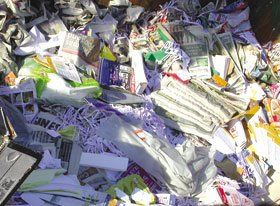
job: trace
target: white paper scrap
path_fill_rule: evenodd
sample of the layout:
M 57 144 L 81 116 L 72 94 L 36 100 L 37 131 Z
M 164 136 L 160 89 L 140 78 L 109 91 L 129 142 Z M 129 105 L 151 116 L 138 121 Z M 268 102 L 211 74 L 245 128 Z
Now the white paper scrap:
M 78 72 L 74 64 L 73 64 L 65 59 L 64 58 L 55 56 L 56 57 L 51 57 L 52 62 L 58 74 L 65 78 L 75 82 L 82 83 Z
M 128 166 L 128 158 L 124 157 L 119 157 L 109 156 L 105 154 L 84 153 L 83 154 L 82 152 L 80 163 L 80 165 L 84 166 L 88 166 L 93 167 L 104 169 L 115 171 L 126 171 Z

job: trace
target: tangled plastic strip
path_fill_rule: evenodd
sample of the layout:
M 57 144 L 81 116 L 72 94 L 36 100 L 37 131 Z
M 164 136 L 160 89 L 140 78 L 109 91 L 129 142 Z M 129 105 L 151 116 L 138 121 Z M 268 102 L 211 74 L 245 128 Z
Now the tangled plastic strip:
M 77 130 L 77 141 L 80 145 L 84 152 L 97 153 L 107 152 L 109 151 L 119 156 L 125 156 L 125 154 L 109 141 L 100 137 L 96 134 L 96 130 L 100 124 L 100 122 L 106 120 L 113 112 L 102 109 L 99 109 L 92 105 L 85 105 L 78 109 L 70 106 L 66 107 L 61 107 L 57 106 L 53 107 L 52 113 L 62 120 L 62 124 L 61 128 L 64 128 L 68 126 L 76 126 Z M 127 118 L 126 120 L 136 121 L 139 122 L 139 120 L 143 123 L 142 126 L 144 130 L 150 133 L 157 135 L 157 137 L 167 140 L 173 145 L 181 144 L 188 139 L 181 132 L 175 132 L 171 129 L 166 127 L 164 123 L 157 114 L 153 111 L 153 104 L 149 97 L 145 97 L 146 103 L 144 107 L 134 108 L 130 106 L 118 106 L 112 107 L 123 114 Z
M 154 91 L 160 89 L 161 82 L 162 76 L 160 72 L 159 73 L 155 67 L 155 70 L 151 70 L 147 68 L 145 68 L 145 74 L 148 81 L 148 84 L 146 89 L 145 92 L 148 96 L 150 94 Z
M 188 24 L 201 26 L 201 22 L 199 20 L 195 21 L 191 21 L 190 18 L 190 16 L 186 14 L 186 12 L 181 9 L 180 9 L 176 7 L 177 3 L 176 1 L 171 1 L 170 4 L 167 4 L 164 10 L 165 13 L 167 13 L 172 9 L 176 10 L 177 11 L 182 13 L 181 19 L 182 23 L 183 21 L 187 26 Z
M 158 138 L 164 139 L 166 140 L 174 146 L 178 144 L 183 144 L 184 142 L 189 140 L 182 132 L 176 131 L 176 132 L 170 128 L 166 127 L 162 119 L 154 112 L 153 107 L 154 107 L 152 101 L 147 97 L 149 96 L 145 97 L 146 101 L 146 103 L 144 107 L 136 108 L 134 108 L 130 106 L 115 106 L 114 108 L 118 110 L 118 111 L 122 113 L 132 121 L 142 122 L 142 126 L 144 130 L 150 133 L 157 135 Z
M 196 198 L 190 197 L 176 197 L 176 201 L 175 205 L 186 206 L 195 206 L 199 205 L 198 200 L 194 199 Z
M 179 60 L 183 62 L 183 68 L 186 69 L 187 69 L 190 62 L 190 58 L 189 57 L 180 47 L 180 45 L 175 42 L 171 41 L 167 41 L 163 46 L 161 49 L 162 50 L 166 52 L 167 54 L 162 61 L 166 61 L 168 58 L 173 57 L 172 61 L 169 64 L 168 68 L 175 62 Z
M 179 144 L 183 144 L 185 141 L 189 141 L 190 139 L 187 138 L 182 132 L 176 131 L 176 132 L 173 130 L 167 127 L 166 126 L 165 131 L 166 137 L 171 144 L 175 146 Z M 191 141 L 190 143 L 192 144 Z
M 276 43 L 278 44 L 273 45 L 269 52 L 268 53 L 269 58 L 270 60 L 273 64 L 274 65 L 280 64 L 280 43 Z
M 156 115 L 154 111 L 145 107 L 135 108 L 125 105 L 127 106 L 115 106 L 114 108 L 125 115 L 130 120 L 133 122 L 142 122 L 142 126 L 144 130 L 150 133 L 155 134 L 160 138 L 166 139 L 164 132 L 165 126 L 162 120 Z
M 168 2 L 163 5 L 160 5 L 161 10 L 159 10 L 156 14 L 155 19 L 154 17 L 154 21 L 158 20 L 162 21 L 163 18 L 164 20 L 167 14 L 171 7 L 172 8 L 177 8 L 175 7 L 174 6 L 176 2 L 174 1 L 176 0 L 172 0 Z

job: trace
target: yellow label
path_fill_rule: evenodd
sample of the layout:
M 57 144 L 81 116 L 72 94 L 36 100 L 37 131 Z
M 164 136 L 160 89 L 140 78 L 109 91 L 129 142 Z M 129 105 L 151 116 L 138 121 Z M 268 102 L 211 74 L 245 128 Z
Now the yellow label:
M 252 145 L 251 145 L 247 148 L 249 152 L 250 151 L 252 153 L 256 153 L 256 150 L 254 146 Z
M 253 163 L 255 160 L 255 156 L 254 158 L 253 154 L 250 154 L 250 155 L 246 157 L 246 160 L 251 163 Z
M 238 174 L 242 175 L 244 173 L 244 169 L 241 167 L 237 167 L 236 171 L 237 171 Z
M 111 51 L 107 46 L 103 46 L 103 47 L 100 53 L 100 57 L 106 59 L 110 61 L 114 61 L 118 60 L 116 58 Z
M 117 206 L 118 200 L 116 199 L 111 199 L 109 202 L 108 206 Z
M 218 75 L 214 74 L 212 77 L 212 79 L 218 86 L 222 87 L 226 87 L 228 83 Z
M 255 126 L 262 128 L 267 131 L 267 137 L 271 138 L 273 142 L 279 146 L 280 146 L 280 132 L 279 128 L 273 125 L 266 124 L 262 124 L 260 123 Z
M 5 76 L 4 81 L 5 83 L 11 86 L 15 85 L 15 82 L 16 76 L 12 71 L 10 72 Z
M 52 65 L 50 57 L 45 57 L 42 59 L 41 60 L 38 56 L 34 56 L 36 57 L 33 57 L 33 60 L 37 63 L 42 65 L 48 68 L 54 69 L 53 64 Z
M 254 106 L 248 110 L 243 113 L 240 114 L 234 117 L 234 119 L 240 118 L 241 117 L 245 115 L 246 116 L 249 118 L 253 117 L 258 111 L 260 109 L 259 105 L 256 105 Z

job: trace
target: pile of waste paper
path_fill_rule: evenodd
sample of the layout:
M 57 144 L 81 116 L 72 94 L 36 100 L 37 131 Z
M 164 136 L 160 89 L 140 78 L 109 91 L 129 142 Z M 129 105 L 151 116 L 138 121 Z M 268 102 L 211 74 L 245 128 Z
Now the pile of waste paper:
M 280 177 L 280 44 L 272 41 L 262 46 L 256 38 L 249 20 L 250 8 L 246 1 L 219 0 L 204 2 L 197 0 L 177 0 L 165 1 L 154 11 L 154 1 L 119 0 L 1 0 L 0 5 L 0 160 L 0 205 L 42 206 L 46 205 L 63 206 L 86 206 L 157 205 L 240 205 L 249 206 L 261 204 L 268 205 L 280 200 L 278 187 L 275 195 L 269 188 L 275 186 Z

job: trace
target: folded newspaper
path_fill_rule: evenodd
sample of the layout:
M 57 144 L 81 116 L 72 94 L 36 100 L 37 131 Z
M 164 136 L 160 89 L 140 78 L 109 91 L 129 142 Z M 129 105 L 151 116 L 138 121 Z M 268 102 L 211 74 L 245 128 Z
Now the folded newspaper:
M 192 34 L 191 31 L 194 27 L 188 27 L 184 26 L 183 22 L 179 23 L 175 22 L 176 23 L 168 23 L 164 24 L 164 26 L 172 36 L 175 40 L 175 41 L 181 45 L 181 47 L 191 59 L 190 64 L 188 69 L 190 73 L 191 77 L 196 78 L 207 79 L 211 78 L 211 74 L 209 58 L 209 52 L 208 43 L 206 37 L 199 38 Z

